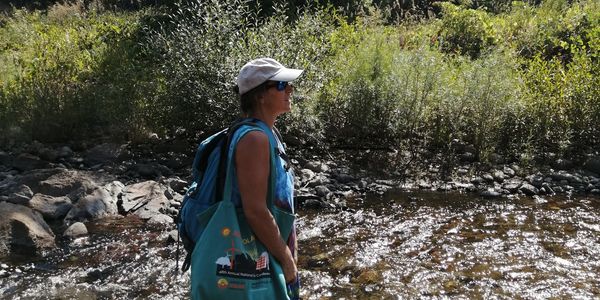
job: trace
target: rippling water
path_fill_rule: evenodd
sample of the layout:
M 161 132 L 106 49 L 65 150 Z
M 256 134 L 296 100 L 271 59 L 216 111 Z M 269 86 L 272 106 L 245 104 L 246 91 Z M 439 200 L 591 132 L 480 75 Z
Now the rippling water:
M 531 198 L 486 200 L 463 194 L 423 193 L 400 193 L 361 202 L 348 200 L 348 209 L 343 211 L 303 210 L 299 216 L 300 268 L 304 288 L 302 294 L 304 299 L 377 299 L 416 298 L 501 299 L 524 298 L 537 299 L 558 298 L 594 299 L 600 296 L 600 199 L 586 198 Z M 0 272 L 0 296 L 9 299 L 120 299 L 124 298 L 179 299 L 188 296 L 189 274 L 174 276 L 175 247 L 166 242 L 167 230 L 143 226 L 141 221 L 131 218 L 89 223 L 90 236 L 65 245 L 62 250 L 37 261 L 12 260 L 4 263 Z

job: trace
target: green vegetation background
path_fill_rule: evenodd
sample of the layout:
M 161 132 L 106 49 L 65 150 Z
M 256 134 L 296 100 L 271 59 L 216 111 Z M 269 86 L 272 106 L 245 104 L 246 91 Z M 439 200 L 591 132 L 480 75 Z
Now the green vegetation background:
M 596 0 L 494 1 L 370 1 L 366 0 L 334 1 L 330 4 L 280 1 L 209 0 L 161 5 L 140 5 L 132 9 L 118 8 L 118 0 L 93 1 L 54 4 L 43 10 L 11 9 L 0 16 L 0 143 L 8 147 L 27 141 L 59 142 L 106 137 L 114 139 L 141 141 L 152 131 L 165 139 L 184 138 L 196 141 L 228 125 L 238 114 L 238 100 L 231 88 L 240 67 L 251 58 L 271 56 L 290 66 L 307 70 L 297 85 L 295 108 L 277 125 L 286 133 L 293 148 L 341 148 L 409 150 L 419 148 L 442 154 L 458 142 L 471 145 L 477 158 L 485 162 L 495 153 L 523 162 L 541 156 L 576 158 L 600 150 L 600 98 L 599 94 L 600 2 Z

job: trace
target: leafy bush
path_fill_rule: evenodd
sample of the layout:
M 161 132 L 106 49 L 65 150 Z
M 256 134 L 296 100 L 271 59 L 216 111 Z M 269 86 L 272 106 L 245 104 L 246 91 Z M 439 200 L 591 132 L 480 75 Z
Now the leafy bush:
M 489 17 L 486 12 L 478 10 L 468 9 L 461 9 L 460 7 L 447 3 L 443 3 L 443 16 L 437 41 L 442 51 L 448 53 L 455 53 L 468 56 L 474 59 L 479 57 L 480 53 L 496 43 L 495 33 Z
M 392 88 L 396 82 L 391 72 L 393 55 L 397 47 L 393 42 L 393 35 L 388 35 L 383 31 L 376 28 L 362 27 L 363 25 L 346 25 L 332 36 L 332 48 L 338 55 L 333 63 L 331 76 L 320 94 L 319 110 L 322 118 L 326 123 L 326 129 L 331 140 L 340 143 L 362 147 L 369 146 L 388 145 L 395 137 L 396 125 L 395 97 Z
M 232 90 L 239 69 L 249 60 L 260 57 L 273 57 L 288 66 L 306 69 L 306 74 L 299 83 L 297 94 L 304 94 L 303 98 L 310 98 L 310 90 L 319 87 L 320 72 L 317 64 L 327 52 L 327 46 L 322 43 L 332 27 L 332 22 L 327 19 L 327 12 L 301 15 L 290 23 L 287 18 L 285 6 L 277 8 L 277 14 L 265 19 L 257 18 L 249 6 L 249 1 L 238 0 L 225 4 L 215 1 L 195 2 L 181 7 L 171 18 L 171 24 L 166 24 L 161 31 L 156 31 L 151 39 L 158 42 L 149 46 L 157 48 L 160 58 L 158 62 L 161 81 L 161 91 L 155 98 L 150 111 L 155 127 L 167 132 L 172 132 L 179 128 L 184 128 L 192 134 L 205 135 L 223 128 L 239 115 L 238 97 Z M 318 124 L 315 118 L 311 118 L 312 114 L 300 114 L 296 112 L 285 118 L 290 123 L 282 122 L 284 131 L 294 131 L 305 140 Z M 307 103 L 300 104 L 299 111 L 310 111 L 311 104 Z
M 0 29 L 0 60 L 3 70 L 0 85 L 2 109 L 0 116 L 0 124 L 4 129 L 13 128 L 13 132 L 26 139 L 38 139 L 44 141 L 63 140 L 98 131 L 103 128 L 115 126 L 121 128 L 136 110 L 131 104 L 129 96 L 137 92 L 133 87 L 145 73 L 138 74 L 132 66 L 139 65 L 130 61 L 135 48 L 134 36 L 139 25 L 135 16 L 109 14 L 97 15 L 93 13 L 81 14 L 80 7 L 60 5 L 46 14 L 39 12 L 29 13 L 23 10 L 16 11 Z

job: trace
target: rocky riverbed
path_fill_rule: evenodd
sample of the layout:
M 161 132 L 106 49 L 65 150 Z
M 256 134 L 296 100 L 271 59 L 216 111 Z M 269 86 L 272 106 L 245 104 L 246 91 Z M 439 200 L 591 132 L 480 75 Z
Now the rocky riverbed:
M 135 215 L 148 224 L 163 224 L 171 226 L 187 187 L 189 170 L 193 157 L 188 144 L 166 144 L 157 142 L 143 145 L 104 143 L 93 147 L 60 145 L 54 146 L 35 143 L 0 153 L 0 232 L 0 257 L 9 257 L 16 254 L 36 256 L 57 248 L 58 241 L 87 235 L 87 222 L 109 217 Z M 489 165 L 484 168 L 467 161 L 454 167 L 451 177 L 440 178 L 438 165 L 432 162 L 423 164 L 426 168 L 401 179 L 389 176 L 385 179 L 373 178 L 368 170 L 357 170 L 328 155 L 328 159 L 307 159 L 299 157 L 293 160 L 296 176 L 296 198 L 298 205 L 305 207 L 343 209 L 347 206 L 347 199 L 360 199 L 371 193 L 382 194 L 389 190 L 459 191 L 478 194 L 486 198 L 564 194 L 600 194 L 600 156 L 590 156 L 581 168 L 574 169 L 568 163 L 558 167 L 566 170 L 550 168 L 525 169 L 514 163 Z M 460 154 L 468 157 L 467 152 Z

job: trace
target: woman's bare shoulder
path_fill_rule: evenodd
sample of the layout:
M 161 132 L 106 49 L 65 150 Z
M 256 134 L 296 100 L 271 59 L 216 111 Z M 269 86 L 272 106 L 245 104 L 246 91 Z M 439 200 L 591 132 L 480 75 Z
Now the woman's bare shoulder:
M 254 150 L 252 151 L 268 150 L 268 146 L 269 142 L 268 137 L 265 133 L 259 130 L 254 130 L 247 133 L 242 137 L 238 143 L 237 148 L 239 150 Z

